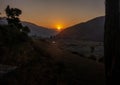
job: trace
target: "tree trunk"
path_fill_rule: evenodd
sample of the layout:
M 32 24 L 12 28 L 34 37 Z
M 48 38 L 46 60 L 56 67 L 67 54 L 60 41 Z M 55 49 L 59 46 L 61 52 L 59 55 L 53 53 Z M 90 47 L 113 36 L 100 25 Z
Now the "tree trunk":
M 105 53 L 104 51 L 105 59 L 105 67 L 106 77 L 106 81 L 107 85 L 115 85 L 115 80 L 116 82 L 119 79 L 120 75 L 119 76 L 120 72 L 120 36 L 119 21 L 119 0 L 106 0 L 106 12 L 105 27 L 104 43 L 104 47 Z M 116 77 L 114 76 L 118 76 L 118 79 Z M 118 85 L 120 85 L 119 83 Z

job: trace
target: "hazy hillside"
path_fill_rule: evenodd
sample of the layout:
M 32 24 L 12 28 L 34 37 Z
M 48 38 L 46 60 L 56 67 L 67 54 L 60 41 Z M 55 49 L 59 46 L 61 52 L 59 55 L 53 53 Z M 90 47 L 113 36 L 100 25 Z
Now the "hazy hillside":
M 98 41 L 103 41 L 104 33 L 104 20 L 105 20 L 103 16 L 99 17 L 98 17 L 83 23 L 82 23 L 69 27 L 61 32 L 57 35 L 57 38 L 64 39 L 72 39 L 83 40 Z
M 28 26 L 31 31 L 29 34 L 31 36 L 33 36 L 45 38 L 55 35 L 57 32 L 54 30 L 50 29 L 40 26 L 37 25 L 29 22 L 24 22 L 26 21 L 22 22 L 23 26 Z M 8 24 L 6 20 L 6 18 L 0 18 L 0 25 L 4 25 Z
M 50 29 L 40 26 L 37 25 L 29 22 L 23 22 L 21 23 L 25 26 L 28 26 L 30 29 L 31 30 L 30 35 L 33 36 L 45 38 L 48 37 L 55 35 L 57 32 L 54 30 Z

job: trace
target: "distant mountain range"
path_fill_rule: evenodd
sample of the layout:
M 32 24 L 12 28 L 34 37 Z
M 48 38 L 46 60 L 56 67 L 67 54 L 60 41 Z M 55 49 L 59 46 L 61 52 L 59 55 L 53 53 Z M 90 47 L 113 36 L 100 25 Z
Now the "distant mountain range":
M 32 36 L 40 37 L 43 38 L 47 38 L 51 36 L 53 36 L 57 34 L 57 31 L 56 31 L 52 29 L 50 29 L 40 26 L 37 25 L 29 22 L 22 22 L 23 26 L 28 26 L 31 31 L 29 35 Z
M 76 25 L 69 27 L 59 33 L 56 37 L 58 39 L 70 39 L 79 40 L 83 40 L 98 41 L 103 41 L 104 39 L 104 25 L 105 17 L 103 16 L 99 17 L 98 17 L 83 23 L 80 23 Z
M 98 41 L 103 41 L 104 39 L 103 40 L 104 36 L 104 25 L 105 17 L 103 16 L 99 17 L 97 17 L 93 19 L 86 22 L 77 24 L 73 26 L 69 27 L 62 31 L 58 34 L 57 33 L 55 30 L 50 29 L 40 26 L 37 25 L 32 23 L 23 21 L 23 23 L 22 21 L 23 26 L 28 26 L 30 28 L 31 32 L 28 34 L 31 36 L 33 36 L 45 38 L 56 35 L 57 34 L 56 38 L 59 39 L 68 39 L 79 40 L 83 40 Z M 8 24 L 7 23 L 6 18 L 0 18 L 0 25 Z
M 57 33 L 55 30 L 46 28 L 46 27 L 39 26 L 35 24 L 28 22 L 23 21 L 23 23 L 22 21 L 23 26 L 28 26 L 31 32 L 28 34 L 31 36 L 44 38 L 48 38 L 48 37 L 56 35 Z M 6 18 L 0 18 L 0 25 L 4 25 L 8 24 Z

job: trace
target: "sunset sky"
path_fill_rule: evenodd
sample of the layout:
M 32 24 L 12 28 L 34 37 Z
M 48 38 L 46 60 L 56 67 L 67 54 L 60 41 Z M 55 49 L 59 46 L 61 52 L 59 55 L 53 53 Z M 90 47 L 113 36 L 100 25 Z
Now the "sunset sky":
M 61 28 L 65 28 L 72 25 L 89 20 L 90 19 L 94 18 L 98 16 L 104 16 L 104 8 L 105 10 L 104 4 L 104 0 L 0 0 L 0 11 L 2 14 L 3 17 L 5 14 L 4 10 L 8 4 L 9 5 L 12 7 L 15 7 L 21 9 L 23 13 L 22 13 L 21 17 L 20 15 L 21 20 L 31 22 L 36 24 L 42 26 L 49 28 L 56 28 L 57 26 L 61 26 Z

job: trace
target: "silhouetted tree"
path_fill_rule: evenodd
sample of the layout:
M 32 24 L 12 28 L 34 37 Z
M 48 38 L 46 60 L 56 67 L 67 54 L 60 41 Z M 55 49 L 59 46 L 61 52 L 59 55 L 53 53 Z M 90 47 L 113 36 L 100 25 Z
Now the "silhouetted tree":
M 119 0 L 106 0 L 106 15 L 105 28 L 105 32 L 104 45 L 105 53 L 104 51 L 105 55 L 105 67 L 106 73 L 107 85 L 120 85 L 120 84 L 116 84 L 118 81 L 119 83 L 120 78 L 119 80 L 120 74 L 120 40 L 119 36 L 120 36 L 119 19 Z
M 9 4 L 5 10 L 6 14 L 8 18 L 13 18 L 20 17 L 18 16 L 22 14 L 22 11 L 20 9 L 16 8 L 10 8 Z
M 17 17 L 22 14 L 22 11 L 20 9 L 16 8 L 13 9 L 12 7 L 13 15 L 13 17 Z
M 30 32 L 29 28 L 27 26 L 23 27 L 20 21 L 19 17 L 22 13 L 22 11 L 20 9 L 16 8 L 10 8 L 10 6 L 8 5 L 5 10 L 7 16 L 7 20 L 9 25 L 13 25 L 16 26 L 17 29 L 21 32 L 25 32 L 26 33 Z
M 9 4 L 5 10 L 7 17 L 9 18 L 11 14 L 10 11 L 10 7 Z
M 21 23 L 20 22 L 19 15 L 23 14 L 22 13 L 22 11 L 20 9 L 16 8 L 10 8 L 9 4 L 5 10 L 7 17 L 8 24 L 12 25 L 10 24 L 17 26 L 15 27 L 19 28 L 19 30 L 23 27 Z
M 23 27 L 22 31 L 26 33 L 29 33 L 30 31 L 29 27 L 25 26 L 26 27 Z

